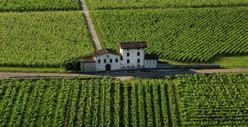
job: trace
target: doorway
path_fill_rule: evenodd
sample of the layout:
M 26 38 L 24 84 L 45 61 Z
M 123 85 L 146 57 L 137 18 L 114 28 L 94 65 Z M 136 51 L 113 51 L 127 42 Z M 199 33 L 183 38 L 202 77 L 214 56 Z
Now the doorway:
M 106 72 L 107 71 L 111 71 L 111 65 L 109 64 L 108 63 L 105 67 Z

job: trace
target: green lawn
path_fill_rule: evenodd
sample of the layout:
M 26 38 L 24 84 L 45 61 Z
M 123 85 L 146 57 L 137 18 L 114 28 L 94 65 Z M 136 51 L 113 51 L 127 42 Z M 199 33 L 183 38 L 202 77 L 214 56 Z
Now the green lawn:
M 221 65 L 221 67 L 228 68 L 248 68 L 248 56 L 229 56 L 231 57 L 225 56 L 227 57 L 220 57 L 216 58 L 216 59 L 213 63 Z
M 248 68 L 248 56 L 218 56 L 220 57 L 213 58 L 215 59 L 210 62 L 202 63 L 194 63 L 180 62 L 171 60 L 161 59 L 159 60 L 162 62 L 168 62 L 170 64 L 176 65 L 180 65 L 197 64 L 207 64 L 205 63 L 213 64 L 217 64 L 224 68 Z

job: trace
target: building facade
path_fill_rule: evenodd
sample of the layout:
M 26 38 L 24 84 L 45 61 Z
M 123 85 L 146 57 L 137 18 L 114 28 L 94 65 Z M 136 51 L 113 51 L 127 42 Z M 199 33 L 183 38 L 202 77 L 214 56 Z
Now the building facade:
M 81 72 L 88 72 L 107 71 L 125 70 L 132 69 L 152 69 L 157 68 L 157 59 L 158 59 L 156 55 L 151 55 L 145 54 L 145 48 L 147 47 L 145 42 L 130 42 L 128 43 L 120 43 L 120 47 L 118 52 L 110 49 L 104 49 L 96 51 L 92 56 L 82 58 L 81 63 Z
M 116 53 L 112 53 L 108 51 L 110 50 L 104 49 L 106 53 L 99 55 L 95 56 L 95 60 L 96 68 L 97 71 L 104 71 L 119 70 L 120 68 L 120 55 Z

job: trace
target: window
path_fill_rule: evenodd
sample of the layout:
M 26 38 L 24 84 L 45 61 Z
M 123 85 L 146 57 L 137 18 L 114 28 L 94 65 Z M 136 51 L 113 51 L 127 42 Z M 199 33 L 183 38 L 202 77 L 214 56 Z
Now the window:
M 110 63 L 112 63 L 112 59 L 110 59 Z
M 123 56 L 122 55 L 120 59 L 123 60 Z
M 139 50 L 139 48 L 136 49 Z
M 137 65 L 137 67 L 140 67 L 140 65 Z
M 109 58 L 109 55 L 105 56 L 108 58 Z
M 104 59 L 104 63 L 106 63 L 106 59 Z
M 130 55 L 129 51 L 127 54 L 127 57 L 131 56 Z
M 126 67 L 129 68 L 129 66 Z
M 137 63 L 140 63 L 140 59 L 137 59 Z
M 101 61 L 102 60 L 98 59 L 98 63 L 101 63 Z
M 130 63 L 130 61 L 131 60 L 127 59 L 127 63 Z
M 137 56 L 140 56 L 140 52 L 137 52 Z
M 116 64 L 118 61 L 118 59 L 115 59 Z

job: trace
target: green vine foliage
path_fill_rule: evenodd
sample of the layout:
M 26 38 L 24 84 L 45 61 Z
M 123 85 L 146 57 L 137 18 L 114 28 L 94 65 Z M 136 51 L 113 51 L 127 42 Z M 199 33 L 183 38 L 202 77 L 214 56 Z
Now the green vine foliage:
M 9 11 L 32 11 L 55 10 L 78 10 L 80 9 L 80 5 L 78 0 L 1 0 L 0 3 L 0 11 L 8 12 Z
M 70 126 L 68 127 L 86 126 L 176 126 L 248 126 L 247 121 L 248 103 L 247 105 L 248 78 L 248 74 L 210 74 L 208 75 L 182 75 L 172 79 L 134 79 L 130 81 L 121 81 L 114 79 L 103 78 L 105 79 L 87 77 L 80 79 L 26 79 L 0 80 L 0 84 L 2 91 L 0 95 L 0 111 L 1 115 L 0 120 L 1 126 L 56 126 Z
M 82 13 L 78 11 L 74 11 L 70 12 L 58 11 L 60 12 L 34 12 L 12 13 L 0 13 L 0 26 L 1 30 L 0 39 L 0 65 L 15 66 L 61 66 L 65 65 L 67 61 L 70 61 L 92 53 L 94 51 L 94 47 L 89 35 L 85 21 L 82 17 Z
M 109 10 L 113 9 L 117 10 L 118 9 L 142 9 L 153 8 L 151 9 L 158 8 L 178 8 L 182 7 L 185 8 L 189 7 L 193 8 L 206 7 L 222 7 L 226 6 L 230 7 L 237 6 L 247 6 L 248 4 L 248 0 L 86 0 L 88 5 L 91 9 Z
M 166 9 L 144 10 L 108 10 L 92 11 L 92 15 L 96 29 L 99 35 L 102 45 L 105 47 L 116 49 L 121 41 L 146 41 L 148 44 L 147 53 L 155 53 L 162 58 L 184 62 L 204 62 L 208 61 L 215 56 L 225 54 L 248 54 L 248 31 L 247 33 L 248 25 L 248 8 L 244 7 L 239 7 L 237 8 L 201 8 L 195 9 L 189 8 L 181 9 Z

